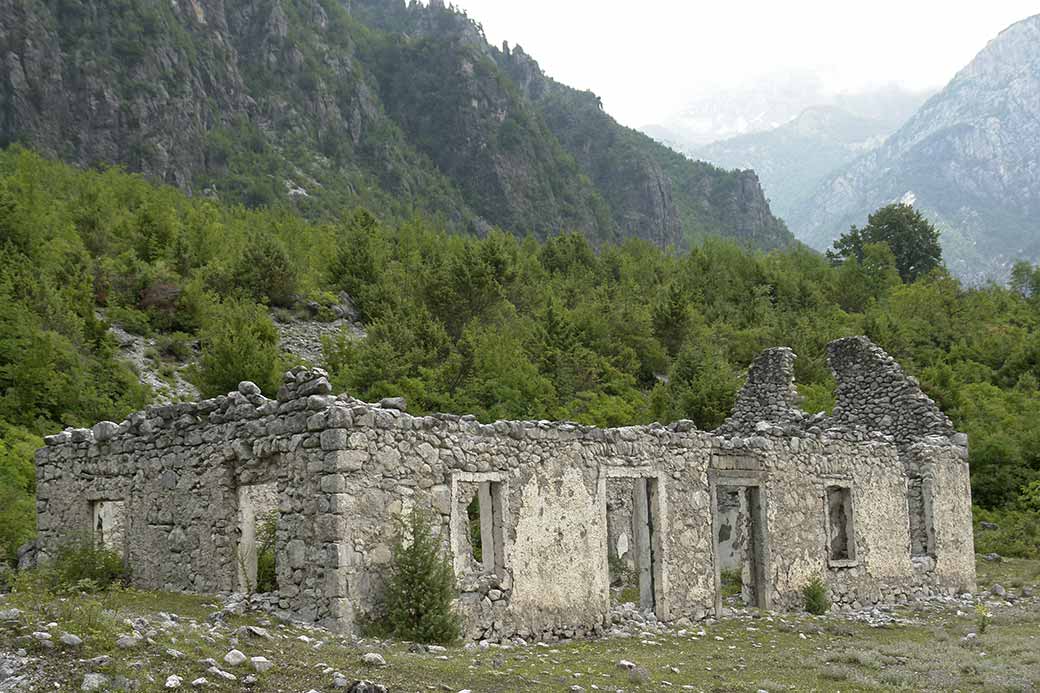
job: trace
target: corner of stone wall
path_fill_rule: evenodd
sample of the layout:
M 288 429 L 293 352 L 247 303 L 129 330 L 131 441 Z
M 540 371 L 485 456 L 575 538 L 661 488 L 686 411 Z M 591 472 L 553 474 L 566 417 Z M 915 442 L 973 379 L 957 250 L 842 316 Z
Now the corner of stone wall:
M 754 360 L 749 368 L 746 381 L 739 392 L 731 415 L 714 433 L 721 435 L 742 433 L 751 434 L 774 428 L 801 427 L 807 415 L 796 406 L 798 395 L 794 383 L 794 369 L 795 353 L 788 347 L 776 347 L 764 351 Z
M 852 427 L 860 426 L 892 436 L 897 443 L 905 443 L 931 436 L 947 439 L 956 444 L 962 444 L 955 439 L 956 433 L 950 420 L 921 389 L 916 379 L 908 376 L 894 359 L 864 335 L 835 340 L 828 345 L 828 361 L 838 385 L 835 393 L 836 401 L 832 416 L 833 425 Z

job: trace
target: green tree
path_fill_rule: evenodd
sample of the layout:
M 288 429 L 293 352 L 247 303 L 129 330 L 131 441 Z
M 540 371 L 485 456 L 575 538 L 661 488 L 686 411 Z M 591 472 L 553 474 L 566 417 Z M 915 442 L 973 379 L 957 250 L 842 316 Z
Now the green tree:
M 939 242 L 939 231 L 919 212 L 909 204 L 895 203 L 881 208 L 869 216 L 867 225 L 861 229 L 854 226 L 834 242 L 834 249 L 826 254 L 837 265 L 852 257 L 863 263 L 867 244 L 883 243 L 888 245 L 894 255 L 896 267 L 902 280 L 908 284 L 942 266 L 942 254 Z
M 453 568 L 433 533 L 428 513 L 414 509 L 408 518 L 401 521 L 392 551 L 393 559 L 385 585 L 384 596 L 388 624 L 392 635 L 398 638 L 424 643 L 450 643 L 460 638 L 461 620 L 453 605 L 457 595 Z
M 242 298 L 228 298 L 213 306 L 206 318 L 200 334 L 201 354 L 194 378 L 195 383 L 204 397 L 213 397 L 235 390 L 241 381 L 252 381 L 271 397 L 279 386 L 283 361 L 278 345 L 278 332 L 266 311 L 258 305 Z
M 275 306 L 291 306 L 296 292 L 298 281 L 297 271 L 283 243 L 278 239 L 266 234 L 250 241 L 236 263 L 233 276 L 235 286 L 247 292 L 254 300 L 267 302 Z

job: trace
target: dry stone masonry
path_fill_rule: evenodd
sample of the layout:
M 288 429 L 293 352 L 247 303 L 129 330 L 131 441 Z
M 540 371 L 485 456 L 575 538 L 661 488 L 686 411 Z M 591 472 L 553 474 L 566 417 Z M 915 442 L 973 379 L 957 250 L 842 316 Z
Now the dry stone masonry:
M 731 418 L 715 432 L 700 431 L 691 422 L 610 429 L 547 421 L 480 422 L 471 416 L 406 414 L 399 398 L 372 405 L 333 392 L 324 372 L 299 368 L 288 373 L 275 401 L 247 381 L 231 394 L 199 402 L 155 406 L 125 419 L 52 435 L 37 455 L 39 543 L 43 558 L 74 537 L 86 534 L 123 553 L 136 587 L 206 593 L 251 590 L 256 580 L 258 518 L 276 516 L 275 563 L 277 591 L 264 599 L 295 618 L 352 633 L 363 619 L 378 618 L 397 518 L 417 508 L 432 512 L 439 537 L 456 570 L 467 637 L 544 639 L 600 634 L 610 623 L 612 565 L 637 576 L 640 605 L 664 622 L 717 615 L 722 607 L 719 571 L 742 575 L 741 593 L 748 604 L 769 609 L 798 608 L 804 584 L 822 577 L 837 604 L 856 607 L 975 589 L 966 439 L 887 354 L 861 336 L 832 342 L 828 355 L 838 383 L 835 413 L 810 416 L 797 409 L 791 350 L 769 349 L 753 363 Z

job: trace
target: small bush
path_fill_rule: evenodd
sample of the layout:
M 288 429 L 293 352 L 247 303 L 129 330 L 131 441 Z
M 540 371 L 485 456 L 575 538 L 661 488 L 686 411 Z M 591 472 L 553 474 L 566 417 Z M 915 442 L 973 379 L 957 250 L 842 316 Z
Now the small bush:
M 151 336 L 154 332 L 148 316 L 145 312 L 134 308 L 122 306 L 113 306 L 108 309 L 106 317 L 109 322 L 120 326 L 125 330 L 130 333 L 146 337 Z
M 392 635 L 398 638 L 424 643 L 450 643 L 460 638 L 461 620 L 454 607 L 456 593 L 454 573 L 451 564 L 440 548 L 439 543 L 432 533 L 430 520 L 424 512 L 415 509 L 406 521 L 402 521 L 395 539 L 391 569 L 385 585 L 385 603 L 387 614 L 387 624 Z
M 985 604 L 980 602 L 975 605 L 975 609 L 977 633 L 981 635 L 985 633 L 991 621 L 991 613 L 989 609 Z
M 182 332 L 176 332 L 168 334 L 160 335 L 156 340 L 156 346 L 161 356 L 183 362 L 192 357 L 194 353 L 192 336 Z
M 743 578 L 741 568 L 722 570 L 720 573 L 720 578 L 721 592 L 723 597 L 741 596 L 743 589 Z
M 59 548 L 53 560 L 43 570 L 53 588 L 63 591 L 93 592 L 106 589 L 115 584 L 124 582 L 127 577 L 122 557 L 114 551 L 96 545 L 91 537 L 77 537 Z
M 802 592 L 805 610 L 811 614 L 817 615 L 821 615 L 825 613 L 830 609 L 831 603 L 827 593 L 827 587 L 819 577 L 815 577 L 813 580 L 803 587 Z

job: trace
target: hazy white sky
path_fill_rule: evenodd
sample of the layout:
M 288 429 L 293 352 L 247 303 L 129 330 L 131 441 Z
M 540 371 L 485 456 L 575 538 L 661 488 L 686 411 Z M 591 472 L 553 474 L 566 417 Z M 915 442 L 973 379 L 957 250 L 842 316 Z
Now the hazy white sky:
M 625 124 L 635 127 L 662 120 L 700 90 L 726 84 L 747 85 L 763 75 L 791 69 L 811 69 L 839 91 L 894 81 L 910 87 L 940 86 L 946 82 L 998 33 L 1012 23 L 1040 12 L 1040 0 L 708 0 L 635 0 L 449 0 L 481 23 L 491 43 L 521 45 L 551 76 L 574 87 L 592 89 L 603 98 L 605 109 Z

